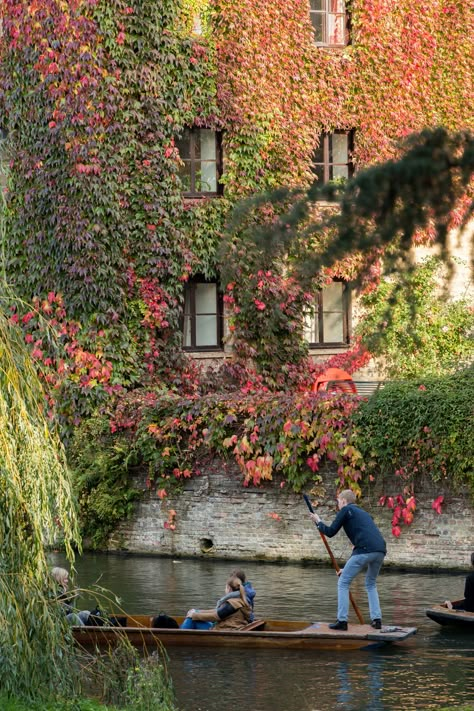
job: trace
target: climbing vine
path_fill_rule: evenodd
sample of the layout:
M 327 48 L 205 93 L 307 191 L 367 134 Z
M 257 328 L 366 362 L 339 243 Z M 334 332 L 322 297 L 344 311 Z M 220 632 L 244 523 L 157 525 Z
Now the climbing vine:
M 13 158 L 9 173 L 7 274 L 27 303 L 35 296 L 42 300 L 51 292 L 62 295 L 69 318 L 79 321 L 83 334 L 105 329 L 118 358 L 125 357 L 122 343 L 133 343 L 138 383 L 152 373 L 164 377 L 160 361 L 171 352 L 179 352 L 183 285 L 192 272 L 218 278 L 221 266 L 218 248 L 229 211 L 239 197 L 282 185 L 309 185 L 313 152 L 323 131 L 356 128 L 353 161 L 359 167 L 398 155 L 400 139 L 427 126 L 442 124 L 452 129 L 473 127 L 468 90 L 472 66 L 469 48 L 469 9 L 462 0 L 401 2 L 351 0 L 347 7 L 351 20 L 351 44 L 337 51 L 315 45 L 306 1 L 296 0 L 268 4 L 262 0 L 245 0 L 237 5 L 229 0 L 133 0 L 76 0 L 66 5 L 58 0 L 1 0 L 4 29 L 0 69 L 0 97 Z M 224 200 L 182 201 L 179 175 L 180 161 L 175 141 L 185 126 L 195 125 L 224 130 Z M 267 322 L 259 343 L 247 342 L 245 328 L 233 332 L 236 349 L 265 358 L 266 341 L 286 330 L 288 337 L 281 359 L 288 364 L 305 358 L 295 320 L 259 298 L 254 289 L 253 301 L 267 304 L 253 315 Z M 166 317 L 155 323 L 155 334 L 141 328 L 143 299 L 130 291 L 130 274 L 158 289 Z M 305 304 L 305 287 L 295 300 L 295 284 L 289 279 L 274 292 L 281 305 L 291 300 L 295 312 Z M 240 292 L 251 291 L 260 268 L 278 275 L 278 265 L 256 265 L 241 276 Z M 339 275 L 350 279 L 353 269 L 340 265 Z M 126 368 L 114 363 L 118 381 Z
M 474 129 L 470 94 L 472 17 L 465 0 L 350 0 L 351 44 L 336 50 L 314 44 L 308 2 L 252 0 L 95 0 L 0 0 L 4 36 L 0 48 L 0 102 L 2 125 L 8 132 L 10 162 L 6 198 L 4 247 L 6 276 L 24 303 L 9 313 L 18 322 L 48 385 L 49 406 L 70 428 L 96 411 L 114 407 L 127 409 L 131 392 L 139 391 L 138 399 L 172 391 L 191 396 L 210 388 L 236 390 L 241 396 L 278 389 L 306 388 L 323 364 L 312 365 L 302 337 L 302 316 L 316 290 L 334 276 L 351 281 L 368 262 L 369 279 L 364 284 L 375 327 L 387 286 L 377 289 L 382 249 L 341 255 L 337 262 L 308 281 L 294 267 L 297 257 L 316 254 L 332 245 L 331 228 L 312 233 L 307 227 L 316 212 L 335 210 L 314 206 L 304 214 L 301 237 L 294 250 L 279 251 L 270 259 L 256 246 L 252 252 L 245 234 L 277 221 L 296 196 L 287 197 L 280 209 L 262 200 L 247 224 L 225 230 L 238 199 L 285 185 L 302 191 L 312 183 L 311 158 L 323 131 L 355 129 L 353 163 L 358 168 L 396 157 L 406 150 L 401 140 L 413 132 L 440 125 L 456 131 Z M 235 359 L 212 378 L 182 353 L 181 323 L 184 285 L 194 273 L 222 280 Z M 222 179 L 224 198 L 183 200 L 177 141 L 186 127 L 207 127 L 222 133 L 225 160 Z M 256 482 L 269 465 L 280 467 L 279 452 L 260 451 L 261 433 L 253 443 L 246 434 L 251 452 L 236 443 L 241 462 L 255 461 Z M 357 370 L 371 355 L 358 339 L 347 353 L 336 354 L 326 364 Z M 465 312 L 456 314 L 457 336 L 450 330 L 453 355 L 464 349 L 461 336 L 469 326 Z M 140 434 L 151 446 L 167 431 L 161 427 Z M 444 322 L 429 335 L 443 346 Z M 429 242 L 431 232 L 425 223 L 416 241 Z M 458 203 L 451 224 L 459 224 L 463 212 Z M 171 470 L 189 470 L 177 459 Z M 394 354 L 393 341 L 385 340 L 387 350 Z M 296 468 L 286 474 L 297 481 Z

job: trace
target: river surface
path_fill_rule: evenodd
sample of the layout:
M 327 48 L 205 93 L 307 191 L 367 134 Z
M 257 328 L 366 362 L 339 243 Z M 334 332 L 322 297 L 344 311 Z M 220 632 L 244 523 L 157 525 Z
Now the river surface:
M 436 602 L 462 597 L 464 578 L 463 574 L 395 572 L 387 569 L 380 574 L 378 585 L 384 623 L 418 627 L 417 635 L 403 643 L 372 651 L 343 652 L 274 650 L 169 649 L 169 665 L 175 687 L 179 711 L 408 711 L 412 709 L 438 709 L 447 705 L 474 709 L 474 635 L 447 631 L 425 617 L 425 609 Z M 162 610 L 169 614 L 183 614 L 191 607 L 210 608 L 223 592 L 225 581 L 235 564 L 227 561 L 198 560 L 87 554 L 76 561 L 76 584 L 87 589 L 98 584 L 118 595 L 125 611 L 154 615 Z M 237 567 L 243 567 L 257 592 L 255 608 L 258 617 L 334 621 L 336 614 L 336 577 L 333 569 L 312 565 L 237 563 Z M 366 595 L 362 578 L 353 582 L 352 591 L 361 612 L 368 619 Z M 51 564 L 64 565 L 64 556 L 51 554 Z M 95 604 L 84 594 L 79 606 L 87 609 Z

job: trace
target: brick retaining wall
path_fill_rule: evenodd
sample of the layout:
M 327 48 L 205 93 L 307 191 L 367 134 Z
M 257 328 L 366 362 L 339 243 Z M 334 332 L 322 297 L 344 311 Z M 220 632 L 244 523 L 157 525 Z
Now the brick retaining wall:
M 144 493 L 132 519 L 122 523 L 110 540 L 109 550 L 176 556 L 197 556 L 249 560 L 296 561 L 307 560 L 326 561 L 328 556 L 317 531 L 309 518 L 302 496 L 281 489 L 278 482 L 270 482 L 259 488 L 242 486 L 240 474 L 235 464 L 216 461 L 206 467 L 202 475 L 187 482 L 181 495 L 160 501 L 154 490 Z M 370 512 L 385 535 L 388 545 L 386 564 L 399 567 L 434 568 L 465 568 L 474 549 L 474 509 L 466 497 L 437 489 L 419 494 L 417 511 L 413 524 L 404 530 L 398 540 L 391 535 L 391 512 L 376 505 L 380 494 L 373 492 L 360 503 Z M 350 554 L 350 545 L 342 532 L 330 541 L 335 556 L 344 561 Z M 327 504 L 335 500 L 335 473 L 325 474 Z M 318 512 L 328 524 L 335 515 L 335 506 L 319 506 Z M 431 508 L 431 501 L 441 493 L 446 496 L 441 516 Z M 176 529 L 172 531 L 164 527 L 170 509 L 176 510 Z M 279 514 L 281 520 L 272 519 L 271 513 Z

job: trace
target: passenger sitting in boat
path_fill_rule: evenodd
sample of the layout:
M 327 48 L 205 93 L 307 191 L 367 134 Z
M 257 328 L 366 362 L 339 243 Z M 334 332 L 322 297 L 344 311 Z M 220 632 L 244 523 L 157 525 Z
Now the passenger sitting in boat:
M 226 596 L 233 592 L 239 592 L 238 597 L 227 598 L 216 608 L 208 610 L 201 610 L 191 609 L 187 612 L 186 617 L 181 626 L 182 629 L 193 629 L 204 630 L 212 628 L 220 630 L 227 629 L 239 629 L 250 622 L 251 608 L 245 592 L 241 579 L 234 575 L 230 577 L 227 581 L 225 590 Z
M 240 569 L 232 571 L 231 577 L 235 576 L 240 579 L 244 587 L 245 593 L 251 609 L 250 619 L 251 623 L 255 619 L 254 610 L 254 603 L 256 592 L 251 583 L 251 582 L 246 580 L 246 575 L 244 571 Z M 219 600 L 216 606 L 217 607 L 228 599 L 234 598 L 238 598 L 240 594 L 239 591 L 234 591 L 229 593 Z
M 75 611 L 73 607 L 73 602 L 76 596 L 72 592 L 68 592 L 69 582 L 69 574 L 66 569 L 59 567 L 53 567 L 51 574 L 57 585 L 58 592 L 58 596 L 57 600 L 62 604 L 67 621 L 72 625 L 82 626 L 87 624 L 91 612 L 87 610 L 81 611 Z
M 474 570 L 467 575 L 465 582 L 464 595 L 464 600 L 453 603 L 450 601 L 445 601 L 445 606 L 450 609 L 457 609 L 469 612 L 474 612 Z M 471 555 L 471 565 L 474 566 L 474 551 Z

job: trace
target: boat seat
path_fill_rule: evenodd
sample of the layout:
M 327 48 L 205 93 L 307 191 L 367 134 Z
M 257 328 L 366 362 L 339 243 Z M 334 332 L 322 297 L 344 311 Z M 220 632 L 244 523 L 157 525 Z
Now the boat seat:
M 261 630 L 264 628 L 265 624 L 265 620 L 263 619 L 258 619 L 251 622 L 239 629 L 241 630 L 238 631 L 244 631 Z

